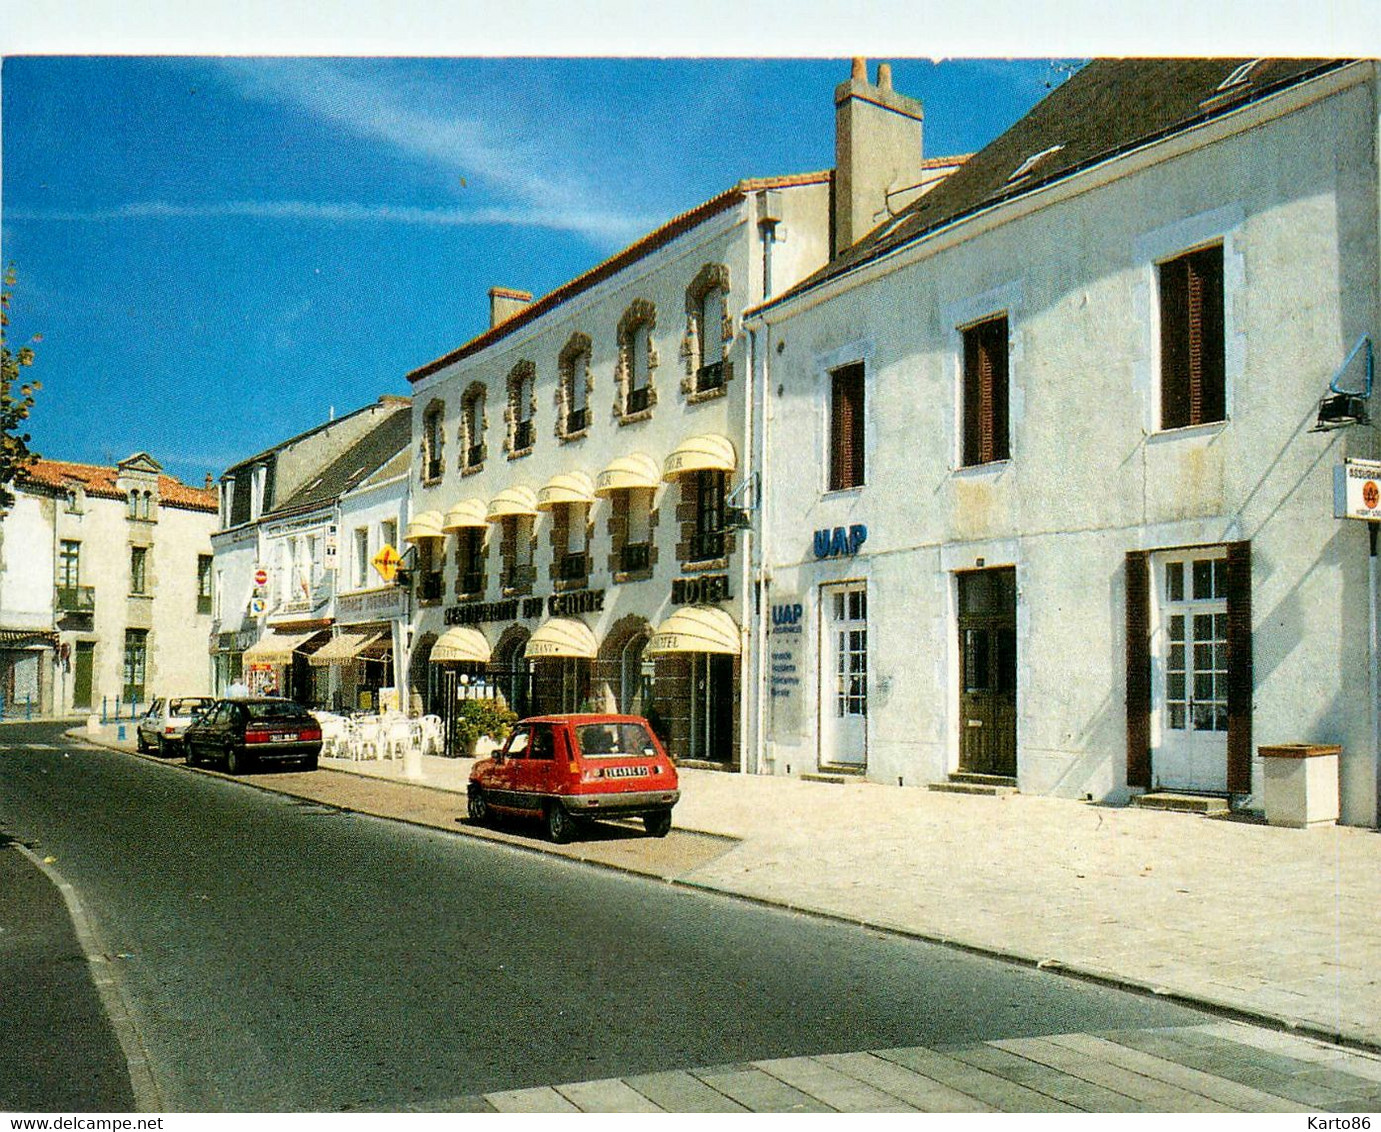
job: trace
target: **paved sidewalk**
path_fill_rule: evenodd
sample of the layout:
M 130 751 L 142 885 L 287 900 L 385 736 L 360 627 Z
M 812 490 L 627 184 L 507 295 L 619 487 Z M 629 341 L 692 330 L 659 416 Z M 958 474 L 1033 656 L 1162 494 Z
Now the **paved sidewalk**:
M 1291 831 L 1252 823 L 1024 796 L 990 797 L 943 794 L 858 781 L 835 784 L 684 769 L 675 827 L 712 836 L 673 837 L 660 844 L 613 827 L 593 839 L 544 850 L 658 875 L 682 883 L 838 917 L 1177 996 L 1381 1050 L 1381 834 L 1343 826 Z M 322 761 L 338 773 L 258 775 L 254 784 L 354 809 L 538 847 L 536 837 L 477 830 L 462 823 L 468 761 L 426 757 L 412 778 L 402 762 Z M 113 745 L 113 727 L 93 739 Z

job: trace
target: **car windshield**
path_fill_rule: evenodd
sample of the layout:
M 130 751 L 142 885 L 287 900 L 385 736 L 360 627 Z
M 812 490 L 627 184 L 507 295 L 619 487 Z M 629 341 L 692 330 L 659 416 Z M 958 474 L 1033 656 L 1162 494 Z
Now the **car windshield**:
M 298 704 L 291 702 L 249 702 L 245 704 L 249 717 L 255 720 L 274 719 L 298 719 L 309 716 L 307 710 Z
M 578 743 L 582 754 L 588 757 L 606 757 L 621 756 L 652 757 L 657 753 L 652 739 L 644 725 L 628 722 L 610 722 L 579 725 L 575 728 Z
M 211 700 L 207 698 L 194 697 L 170 700 L 169 715 L 189 715 L 201 711 L 211 704 Z

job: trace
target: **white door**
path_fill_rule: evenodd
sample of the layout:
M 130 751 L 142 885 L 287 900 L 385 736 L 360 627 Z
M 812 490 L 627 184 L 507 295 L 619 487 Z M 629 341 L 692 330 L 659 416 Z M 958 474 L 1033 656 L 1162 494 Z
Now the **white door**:
M 860 767 L 866 766 L 868 658 L 867 593 L 864 582 L 822 587 L 821 736 L 820 764 Z
M 1157 734 L 1153 737 L 1152 782 L 1158 788 L 1208 792 L 1227 791 L 1227 643 L 1226 550 L 1220 547 L 1168 552 L 1153 556 L 1156 606 L 1153 636 L 1153 708 Z

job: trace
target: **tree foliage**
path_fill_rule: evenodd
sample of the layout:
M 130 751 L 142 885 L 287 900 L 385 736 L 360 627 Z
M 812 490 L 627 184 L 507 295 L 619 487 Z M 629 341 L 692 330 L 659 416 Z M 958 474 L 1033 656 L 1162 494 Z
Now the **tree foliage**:
M 36 380 L 21 382 L 21 372 L 34 363 L 33 344 L 42 340 L 37 334 L 24 345 L 12 351 L 8 341 L 9 310 L 12 290 L 16 277 L 14 268 L 12 264 L 6 269 L 0 295 L 0 515 L 14 504 L 14 496 L 9 487 L 18 473 L 38 456 L 29 448 L 30 434 L 18 430 L 28 417 L 41 383 Z

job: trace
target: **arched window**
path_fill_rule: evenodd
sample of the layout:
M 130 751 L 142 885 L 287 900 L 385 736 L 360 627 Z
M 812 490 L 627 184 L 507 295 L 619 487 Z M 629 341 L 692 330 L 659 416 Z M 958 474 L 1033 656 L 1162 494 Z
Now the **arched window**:
M 652 334 L 656 324 L 656 306 L 644 299 L 638 299 L 626 310 L 618 325 L 617 393 L 616 412 L 621 422 L 646 419 L 656 401 L 654 375 L 659 361 Z
M 444 471 L 444 403 L 434 402 L 427 407 L 423 419 L 422 474 L 423 482 L 432 482 L 442 478 Z
M 687 325 L 680 352 L 686 368 L 681 390 L 694 400 L 721 394 L 732 376 L 732 367 L 727 355 L 727 345 L 732 333 L 732 320 L 729 315 L 727 302 L 730 281 L 728 268 L 722 264 L 705 264 L 688 287 L 686 294 Z
M 484 437 L 486 425 L 485 412 L 486 388 L 482 383 L 474 382 L 467 390 L 462 400 L 460 435 L 462 472 L 473 472 L 482 467 L 486 456 Z
M 573 439 L 584 434 L 589 424 L 589 396 L 592 390 L 591 339 L 587 334 L 575 333 L 570 338 L 558 357 L 558 371 L 559 375 L 557 435 L 564 440 Z
M 530 361 L 525 360 L 517 363 L 510 372 L 507 382 L 508 394 L 505 417 L 508 425 L 507 446 L 510 457 L 524 455 L 532 449 L 535 443 L 535 433 L 534 416 L 536 408 L 535 383 L 535 365 Z

